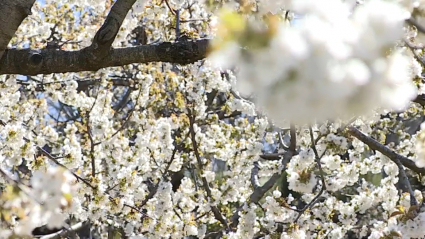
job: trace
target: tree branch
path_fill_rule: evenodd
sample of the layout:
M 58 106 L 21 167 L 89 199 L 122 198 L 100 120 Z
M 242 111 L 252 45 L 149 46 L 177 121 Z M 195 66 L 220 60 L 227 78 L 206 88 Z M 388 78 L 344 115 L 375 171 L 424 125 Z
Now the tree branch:
M 291 123 L 290 126 L 290 138 L 291 136 L 289 150 L 293 152 L 296 152 L 296 131 L 295 127 L 293 123 Z
M 269 154 L 265 154 L 259 155 L 260 158 L 266 160 L 272 161 L 276 160 L 280 160 L 282 155 L 284 155 L 284 153 L 271 153 Z
M 190 135 L 193 149 L 198 166 L 201 171 L 203 167 L 201 157 L 198 151 L 198 145 L 196 141 L 196 133 L 194 128 L 195 120 L 195 116 L 196 115 L 192 114 L 192 110 L 188 109 L 188 113 L 190 123 L 189 126 Z M 228 228 L 228 224 L 226 219 L 223 216 L 217 206 L 213 205 L 210 206 L 216 220 L 220 222 L 225 228 Z M 201 176 L 203 187 L 207 194 L 209 200 L 213 199 L 212 198 L 212 193 L 207 180 L 205 176 Z
M 97 32 L 90 47 L 88 47 L 92 50 L 94 59 L 97 61 L 103 60 L 103 57 L 107 56 L 113 42 L 128 12 L 134 4 L 136 0 L 117 0 L 111 9 L 102 26 Z
M 315 160 L 318 167 L 322 185 L 318 194 L 302 209 L 300 211 L 298 215 L 294 221 L 296 223 L 301 216 L 303 215 L 306 210 L 311 208 L 316 204 L 318 200 L 326 189 L 326 185 L 324 173 L 321 164 L 321 158 L 323 157 L 324 153 L 320 157 L 319 155 L 316 146 L 316 141 L 314 138 L 313 130 L 311 126 L 309 126 L 309 132 L 311 143 L 311 147 L 313 151 L 315 156 Z
M 5 51 L 0 63 L 0 74 L 13 74 L 30 75 L 59 73 L 89 71 L 96 71 L 102 68 L 127 65 L 133 63 L 166 62 L 181 64 L 186 64 L 193 63 L 206 57 L 209 39 L 202 39 L 193 41 L 165 42 L 157 44 L 146 45 L 134 47 L 110 49 L 108 51 L 101 61 L 97 61 L 94 56 L 90 47 L 77 51 L 67 51 L 51 49 L 43 49 L 36 53 L 29 49 L 9 49 Z
M 6 49 L 8 44 L 14 35 L 16 31 L 26 17 L 31 14 L 31 9 L 35 1 L 36 0 L 2 0 L 0 3 L 0 27 L 1 31 L 0 32 L 0 59 Z
M 87 133 L 90 144 L 90 149 L 89 156 L 91 160 L 92 172 L 92 177 L 94 178 L 96 177 L 95 158 L 95 152 L 94 154 L 95 148 L 95 144 L 92 133 L 90 122 L 90 115 L 97 101 L 99 94 L 98 92 L 93 103 L 90 109 L 86 114 L 87 114 L 86 119 L 86 133 Z
M 274 173 L 264 185 L 256 187 L 253 192 L 250 196 L 250 200 L 249 203 L 252 203 L 257 204 L 261 199 L 267 191 L 268 191 L 274 186 L 276 182 L 281 176 L 281 172 L 277 173 Z M 281 171 L 285 171 L 287 163 L 289 162 L 296 153 L 296 152 L 291 151 L 289 150 L 284 153 L 283 152 L 282 164 L 285 168 Z M 239 222 L 239 212 L 243 209 L 243 205 L 242 205 L 234 212 L 231 218 L 231 226 L 232 228 L 236 228 Z M 295 137 L 291 139 L 291 145 L 296 143 L 292 142 L 295 141 Z
M 415 162 L 406 157 L 396 153 L 384 145 L 383 145 L 374 139 L 364 134 L 359 130 L 356 128 L 352 126 L 351 126 L 347 128 L 348 133 L 355 137 L 367 145 L 372 149 L 380 152 L 384 155 L 386 156 L 395 163 L 397 164 L 398 160 L 404 167 L 406 167 L 419 174 L 425 174 L 425 168 L 421 168 L 417 166 L 416 166 Z

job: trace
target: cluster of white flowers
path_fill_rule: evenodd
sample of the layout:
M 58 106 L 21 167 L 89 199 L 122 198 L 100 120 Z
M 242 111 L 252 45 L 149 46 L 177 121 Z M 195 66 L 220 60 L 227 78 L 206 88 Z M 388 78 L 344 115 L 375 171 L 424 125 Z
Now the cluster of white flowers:
M 275 33 L 271 35 L 268 44 L 262 47 L 246 47 L 232 41 L 224 43 L 224 47 L 211 55 L 210 60 L 224 67 L 235 65 L 238 69 L 238 90 L 245 94 L 255 94 L 257 106 L 266 112 L 268 116 L 277 121 L 292 119 L 302 122 L 311 121 L 312 118 L 323 119 L 364 114 L 379 107 L 402 110 L 415 94 L 415 86 L 411 83 L 409 58 L 395 50 L 388 57 L 387 54 L 397 41 L 403 37 L 403 26 L 406 15 L 404 10 L 394 2 L 377 0 L 367 1 L 350 12 L 349 4 L 338 0 L 319 1 L 305 0 L 303 1 L 286 1 L 286 7 L 304 16 L 292 26 L 281 24 L 269 28 L 275 27 Z
M 244 205 L 244 211 L 239 213 L 243 215 L 241 215 L 240 220 L 237 231 L 233 236 L 237 238 L 251 238 L 255 236 L 255 235 L 259 230 L 259 226 L 257 220 L 256 212 L 257 206 L 253 204 L 249 205 Z
M 290 189 L 298 192 L 307 193 L 312 193 L 313 188 L 316 186 L 317 182 L 315 173 L 309 168 L 315 163 L 314 159 L 315 157 L 312 149 L 308 149 L 305 151 L 301 151 L 298 156 L 293 157 L 288 165 L 287 171 L 289 175 L 288 180 Z
M 264 160 L 265 144 L 273 145 L 271 152 L 279 154 L 292 143 L 289 130 L 276 127 L 256 110 L 261 109 L 282 127 L 292 120 L 301 122 L 365 114 L 377 108 L 403 109 L 415 93 L 414 79 L 420 93 L 425 92 L 425 87 L 421 80 L 423 68 L 410 49 L 397 49 L 395 43 L 404 37 L 415 44 L 420 37 L 414 29 L 404 29 L 404 20 L 424 8 L 421 0 L 370 0 L 362 1 L 266 0 L 254 1 L 138 0 L 127 14 L 113 47 L 129 47 L 131 32 L 138 25 L 145 26 L 149 42 L 175 41 L 176 16 L 172 10 L 179 10 L 181 32 L 193 37 L 223 36 L 221 21 L 243 32 L 211 52 L 211 59 L 184 66 L 165 63 L 135 64 L 89 72 L 43 75 L 24 80 L 19 76 L 0 76 L 0 169 L 23 177 L 17 185 L 1 175 L 0 209 L 6 224 L 0 224 L 0 239 L 13 235 L 26 236 L 37 226 L 62 227 L 68 215 L 80 222 L 90 220 L 106 236 L 107 228 L 119 227 L 131 238 L 181 238 L 191 236 L 203 238 L 216 234 L 228 238 L 323 238 L 342 238 L 349 232 L 361 237 L 379 238 L 399 234 L 403 237 L 423 237 L 424 212 L 408 220 L 399 212 L 410 209 L 410 195 L 399 193 L 399 167 L 389 159 L 346 133 L 342 119 L 312 124 L 312 139 L 308 128 L 296 123 L 296 153 L 285 166 L 280 160 Z M 49 29 L 54 26 L 66 50 L 77 50 L 88 45 L 114 2 L 101 0 L 70 0 L 59 3 L 47 0 L 35 2 L 32 14 L 23 22 L 10 46 L 38 48 L 50 35 Z M 419 167 L 425 167 L 424 129 L 412 136 L 402 131 L 397 117 L 423 117 L 423 110 L 412 103 L 408 111 L 398 114 L 382 110 L 387 116 L 360 117 L 352 124 L 381 143 L 390 132 L 399 137 L 399 142 L 390 144 L 391 149 L 414 160 Z M 254 198 L 275 174 L 280 177 L 259 200 L 253 203 Z M 220 19 L 222 6 L 235 8 L 237 13 Z M 260 165 L 257 176 L 260 187 L 251 183 L 254 163 Z M 211 66 L 217 62 L 224 66 L 237 66 L 234 70 L 222 71 Z M 424 196 L 416 189 L 414 196 L 421 204 Z M 282 146 L 277 132 L 287 132 Z M 299 210 L 307 203 L 314 204 L 300 215 Z M 113 77 L 120 77 L 125 84 L 115 84 Z M 292 23 L 281 21 L 283 17 L 296 18 Z M 29 168 L 29 173 L 19 172 L 18 167 Z M 322 189 L 326 189 L 316 201 L 312 201 Z M 36 149 L 49 145 L 43 154 Z M 62 164 L 68 170 L 63 170 L 55 162 Z M 82 86 L 96 82 L 85 90 Z M 122 110 L 115 107 L 122 101 Z M 416 49 L 415 53 L 421 55 L 422 49 Z
M 44 214 L 41 220 L 47 222 L 48 228 L 58 228 L 62 227 L 67 216 L 62 210 L 71 206 L 72 200 L 72 195 L 76 188 L 75 182 L 76 178 L 63 169 L 59 168 L 50 167 L 47 172 L 35 171 L 31 180 L 31 184 L 34 197 L 42 203 Z
M 61 228 L 65 223 L 67 216 L 66 210 L 72 206 L 72 197 L 76 189 L 75 178 L 68 172 L 60 168 L 49 168 L 47 172 L 35 171 L 31 181 L 31 187 L 25 187 L 25 189 L 12 197 L 3 195 L 1 199 L 3 212 L 9 217 L 13 215 L 13 225 L 14 233 L 21 236 L 31 235 L 32 230 L 38 226 L 47 225 L 48 228 Z M 9 238 L 2 235 L 0 234 L 1 238 Z M 15 217 L 14 213 L 18 214 Z

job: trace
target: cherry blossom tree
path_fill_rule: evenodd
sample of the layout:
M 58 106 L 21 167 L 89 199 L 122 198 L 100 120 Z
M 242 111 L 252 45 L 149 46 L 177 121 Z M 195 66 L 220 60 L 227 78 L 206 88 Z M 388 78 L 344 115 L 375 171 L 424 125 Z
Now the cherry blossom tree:
M 425 82 L 423 74 L 425 41 L 425 2 L 420 0 L 63 0 L 2 0 L 0 7 L 0 238 L 245 238 L 425 238 L 425 210 L 422 203 L 425 190 Z

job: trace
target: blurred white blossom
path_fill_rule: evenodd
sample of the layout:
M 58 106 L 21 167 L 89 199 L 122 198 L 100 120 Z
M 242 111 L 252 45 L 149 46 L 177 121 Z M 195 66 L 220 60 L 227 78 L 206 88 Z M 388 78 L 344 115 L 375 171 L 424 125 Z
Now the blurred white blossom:
M 236 42 L 228 42 L 223 49 L 213 53 L 210 59 L 222 66 L 236 66 L 238 70 L 238 90 L 245 94 L 255 94 L 257 107 L 264 111 L 270 117 L 278 122 L 284 119 L 292 119 L 301 122 L 311 121 L 313 118 L 321 120 L 329 118 L 346 117 L 365 114 L 380 107 L 399 110 L 403 109 L 417 92 L 411 81 L 412 75 L 418 73 L 410 73 L 412 68 L 408 58 L 395 51 L 388 56 L 387 53 L 403 35 L 403 27 L 405 16 L 400 6 L 393 2 L 374 0 L 368 1 L 357 7 L 351 15 L 347 4 L 338 0 L 318 1 L 303 0 L 301 1 L 288 1 L 288 6 L 296 12 L 304 14 L 294 27 L 282 23 L 276 28 L 276 33 L 270 40 L 268 46 L 242 49 Z

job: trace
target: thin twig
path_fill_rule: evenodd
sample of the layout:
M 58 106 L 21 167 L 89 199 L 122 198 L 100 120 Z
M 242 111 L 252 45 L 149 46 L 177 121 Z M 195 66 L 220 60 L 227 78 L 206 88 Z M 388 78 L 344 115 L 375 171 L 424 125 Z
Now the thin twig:
M 180 37 L 180 10 L 175 10 L 176 16 L 176 30 L 175 28 L 176 39 L 177 41 Z
M 170 5 L 168 1 L 169 0 L 163 0 L 162 3 L 165 2 L 166 4 L 166 5 L 173 15 L 176 15 L 175 11 Z
M 201 171 L 203 167 L 201 158 L 198 151 L 198 145 L 196 139 L 196 134 L 194 128 L 195 121 L 195 117 L 191 109 L 188 109 L 189 123 L 189 129 L 192 143 L 193 151 L 195 155 L 199 169 Z M 215 205 L 211 205 L 211 210 L 212 210 L 215 217 L 225 228 L 229 228 L 227 221 L 223 216 L 220 211 Z M 204 190 L 206 191 L 207 195 L 210 200 L 212 199 L 212 193 L 210 188 L 209 187 L 208 182 L 205 177 L 206 176 L 201 176 L 201 178 Z
M 92 111 L 97 101 L 99 94 L 99 92 L 97 92 L 95 99 L 89 111 L 87 112 L 86 121 L 87 132 L 90 143 L 90 155 L 92 170 L 92 177 L 95 177 L 96 171 L 95 164 L 95 160 L 94 151 L 95 145 L 90 125 L 90 114 Z
M 289 150 L 293 152 L 296 152 L 296 130 L 294 124 L 291 123 L 290 126 L 290 136 L 291 138 L 290 143 Z
M 71 173 L 73 176 L 84 183 L 92 189 L 94 190 L 98 189 L 96 187 L 92 185 L 85 179 L 81 177 L 67 168 L 67 167 L 59 162 L 57 157 L 53 157 L 52 155 L 42 148 L 38 146 L 36 146 L 39 151 L 49 159 L 59 166 Z
M 414 51 L 418 48 L 414 48 L 416 47 L 412 45 L 408 40 L 404 40 L 405 43 L 411 51 L 417 60 L 423 64 L 421 65 L 425 65 L 425 62 L 422 57 L 418 55 L 416 51 Z
M 115 131 L 111 136 L 109 139 L 111 139 L 116 135 L 122 130 L 123 130 L 132 116 L 137 106 L 139 99 L 141 95 L 142 89 L 139 89 L 139 93 L 137 97 L 136 98 L 134 106 L 130 111 L 125 121 L 121 124 L 120 128 Z
M 315 141 L 312 128 L 313 127 L 309 126 L 309 130 L 311 142 L 311 147 L 314 153 L 316 163 L 319 169 L 320 176 L 322 184 L 322 186 L 320 189 L 319 193 L 311 200 L 309 204 L 304 207 L 299 213 L 295 220 L 296 223 L 298 220 L 305 211 L 313 206 L 318 200 L 326 189 L 326 184 L 323 170 L 321 166 L 321 161 L 320 163 L 321 156 L 319 156 L 315 143 Z M 324 155 L 323 153 L 322 156 Z
M 146 205 L 147 202 L 154 197 L 157 192 L 159 185 L 160 181 L 158 181 L 153 188 L 142 202 L 141 201 L 140 208 Z M 163 177 L 165 177 L 165 174 L 168 172 L 169 168 L 174 160 L 176 152 L 177 152 L 177 148 L 176 146 L 173 150 L 172 155 L 170 161 L 169 161 L 164 173 L 163 172 Z
M 85 179 L 73 172 L 64 165 L 62 164 L 54 157 L 49 153 L 42 148 L 38 146 L 36 146 L 39 151 L 49 159 L 59 166 L 63 168 L 72 174 L 77 180 L 82 181 L 82 182 L 93 190 L 98 192 L 98 188 L 92 185 L 91 184 L 88 180 Z M 104 193 L 108 198 L 111 202 L 114 202 L 113 197 L 106 193 Z M 140 213 L 146 217 L 150 217 L 144 213 L 139 210 L 136 210 Z M 131 208 L 134 209 L 133 207 L 127 204 L 125 204 L 123 205 Z

